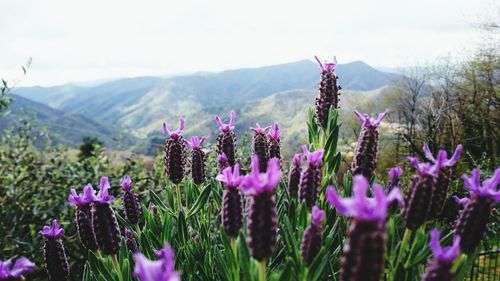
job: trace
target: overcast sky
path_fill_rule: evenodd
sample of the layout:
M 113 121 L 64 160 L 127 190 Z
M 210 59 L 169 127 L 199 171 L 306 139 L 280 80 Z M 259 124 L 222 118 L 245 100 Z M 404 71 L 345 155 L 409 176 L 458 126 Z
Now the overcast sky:
M 84 1 L 0 0 L 0 77 L 15 78 L 21 75 L 20 67 L 30 56 L 34 60 L 28 75 L 22 79 L 21 85 L 52 85 L 66 82 L 149 75 L 164 75 L 200 71 L 211 71 L 276 64 L 312 58 L 316 55 L 323 59 L 337 56 L 339 63 L 362 60 L 373 66 L 396 67 L 427 61 L 450 53 L 459 56 L 465 56 L 480 39 L 480 33 L 473 25 L 492 12 L 500 13 L 499 6 L 488 0 L 366 0 L 286 1 L 256 0 L 246 1 L 224 0 L 187 1 L 183 0 L 141 1 L 88 0 Z

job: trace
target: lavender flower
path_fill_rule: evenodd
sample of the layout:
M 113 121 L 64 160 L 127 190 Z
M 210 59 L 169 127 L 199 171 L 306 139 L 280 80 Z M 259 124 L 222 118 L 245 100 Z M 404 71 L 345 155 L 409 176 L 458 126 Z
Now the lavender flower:
M 77 193 L 75 189 L 71 189 L 71 193 L 68 199 L 69 204 L 76 206 L 76 222 L 79 239 L 83 246 L 87 249 L 95 252 L 98 248 L 96 240 L 94 234 L 92 226 L 92 222 L 91 203 L 84 194 L 94 192 L 92 186 L 88 185 L 84 187 L 84 193 L 79 195 Z
M 251 173 L 244 178 L 241 188 L 242 193 L 251 196 L 248 212 L 248 238 L 247 242 L 251 251 L 251 255 L 258 261 L 262 261 L 271 256 L 274 250 L 277 239 L 276 207 L 274 191 L 281 179 L 281 173 L 277 159 L 273 159 L 269 160 L 266 173 L 260 173 L 258 156 L 253 156 Z
M 174 131 L 170 131 L 166 122 L 163 123 L 163 129 L 165 134 L 170 137 L 166 139 L 165 148 L 165 171 L 171 181 L 175 184 L 177 184 L 181 182 L 184 176 L 185 150 L 185 146 L 182 134 L 184 130 L 185 126 L 185 121 L 183 118 L 179 118 L 179 126 L 178 130 Z
M 226 188 L 224 191 L 222 205 L 222 213 L 221 211 L 222 222 L 225 232 L 231 237 L 237 237 L 242 226 L 242 202 L 240 193 L 238 189 L 243 179 L 239 172 L 239 165 L 235 164 L 234 168 L 228 167 L 222 171 L 223 172 L 217 176 L 217 179 L 225 184 Z
M 341 199 L 332 187 L 329 187 L 326 192 L 327 201 L 334 207 L 340 215 L 349 216 L 353 217 L 348 232 L 342 259 L 342 268 L 340 278 L 341 281 L 354 281 L 363 280 L 374 281 L 379 280 L 384 268 L 385 262 L 385 254 L 387 238 L 386 229 L 386 222 L 389 205 L 394 201 L 402 202 L 402 196 L 399 188 L 395 188 L 386 196 L 381 185 L 373 184 L 373 198 L 368 198 L 367 193 L 369 184 L 366 178 L 362 175 L 358 175 L 353 178 L 353 197 Z
M 443 164 L 446 156 L 443 152 L 440 152 L 438 156 L 438 161 L 433 165 L 429 163 L 419 163 L 418 159 L 414 157 L 408 157 L 409 162 L 415 167 L 418 173 L 417 175 L 412 176 L 408 193 L 405 198 L 405 204 L 403 212 L 403 217 L 406 223 L 406 227 L 412 230 L 416 230 L 420 226 L 429 218 L 432 205 L 433 195 L 437 179 L 437 175 Z
M 460 248 L 464 253 L 469 254 L 473 252 L 479 245 L 486 231 L 493 205 L 500 202 L 500 191 L 496 189 L 500 183 L 500 168 L 496 168 L 494 175 L 490 178 L 480 183 L 480 169 L 474 169 L 470 178 L 465 174 L 462 176 L 465 186 L 470 192 L 470 198 L 466 198 L 460 199 L 455 196 L 455 200 L 465 206 L 459 215 L 455 230 L 455 235 L 461 237 Z
M 39 233 L 41 235 L 45 238 L 44 241 L 44 255 L 46 268 L 48 276 L 50 281 L 68 280 L 69 276 L 69 267 L 65 251 L 62 240 L 62 238 L 64 235 L 64 231 L 61 227 L 60 229 L 57 220 L 53 220 L 51 227 L 45 225 Z
M 304 233 L 301 245 L 301 254 L 303 259 L 306 264 L 310 264 L 316 256 L 320 250 L 322 245 L 323 239 L 323 235 L 322 224 L 325 216 L 325 212 L 320 209 L 316 206 L 313 206 L 312 211 L 312 215 L 311 224 L 307 228 Z
M 269 159 L 269 146 L 267 137 L 266 133 L 270 126 L 263 128 L 257 123 L 257 127 L 250 128 L 253 132 L 253 144 L 252 146 L 253 154 L 259 158 L 260 168 L 261 174 L 267 170 L 267 163 Z
M 154 251 L 158 259 L 153 261 L 148 259 L 141 253 L 134 254 L 135 267 L 134 271 L 134 275 L 141 281 L 156 281 L 160 280 L 165 281 L 180 281 L 180 275 L 175 271 L 175 267 L 173 251 L 169 245 L 166 245 L 165 248 L 160 251 Z
M 101 177 L 100 184 L 100 189 L 96 197 L 94 189 L 87 189 L 85 193 L 87 200 L 93 203 L 92 214 L 93 232 L 100 250 L 107 255 L 114 255 L 118 253 L 121 239 L 119 226 L 114 212 L 110 204 L 114 200 L 113 196 L 109 195 L 108 191 L 110 187 L 109 182 L 107 177 Z
M 339 102 L 339 94 L 340 86 L 337 85 L 338 78 L 334 72 L 337 63 L 336 56 L 331 64 L 327 62 L 323 65 L 317 57 L 315 57 L 320 66 L 321 72 L 321 79 L 319 85 L 319 91 L 318 95 L 316 99 L 316 106 L 315 115 L 317 124 L 323 127 L 327 126 L 329 111 L 331 107 L 338 108 Z
M 131 253 L 132 252 L 134 254 L 138 252 L 138 248 L 136 240 L 132 231 L 128 228 L 126 228 L 125 231 L 125 235 L 124 235 L 127 247 Z
M 222 172 L 225 168 L 229 167 L 228 159 L 224 153 L 222 153 L 217 156 L 217 160 L 219 173 L 223 173 Z
M 299 187 L 300 179 L 302 171 L 301 164 L 303 155 L 300 153 L 298 153 L 294 155 L 292 165 L 289 172 L 288 189 L 290 196 L 295 197 L 297 194 Z
M 275 158 L 279 159 L 281 162 L 281 131 L 278 123 L 277 122 L 269 129 L 268 136 L 269 144 L 268 142 L 269 152 L 269 157 L 270 159 Z
M 421 281 L 451 281 L 454 276 L 453 272 L 451 271 L 454 261 L 457 257 L 459 253 L 460 237 L 455 237 L 452 246 L 448 248 L 441 248 L 439 240 L 440 234 L 438 230 L 434 229 L 431 233 L 430 247 L 432 251 L 434 256 L 434 260 L 430 261 L 427 266 L 426 271 L 422 277 Z
M 308 208 L 311 209 L 316 203 L 318 196 L 318 191 L 321 184 L 322 172 L 321 168 L 322 166 L 322 159 L 324 154 L 324 150 L 322 149 L 314 152 L 310 152 L 306 145 L 302 145 L 303 151 L 306 158 L 308 165 L 302 172 L 300 179 L 299 188 L 299 198 L 301 202 L 305 202 Z
M 24 257 L 20 257 L 15 260 L 14 264 L 11 258 L 5 262 L 0 260 L 0 280 L 24 280 L 24 275 L 33 272 L 37 266 L 32 262 Z
M 390 169 L 389 173 L 389 177 L 390 179 L 386 187 L 387 192 L 390 192 L 393 188 L 398 187 L 399 187 L 399 183 L 401 175 L 402 175 L 403 171 L 399 166 L 397 166 L 395 167 Z
M 132 182 L 130 176 L 126 176 L 121 180 L 120 186 L 122 187 L 123 197 L 122 204 L 123 202 L 123 208 L 126 220 L 133 226 L 138 225 L 142 218 L 142 211 L 138 196 L 135 192 L 132 186 Z
M 370 180 L 373 176 L 376 166 L 378 146 L 378 138 L 379 134 L 377 129 L 381 122 L 387 115 L 388 111 L 387 110 L 378 115 L 377 119 L 373 119 L 367 114 L 362 115 L 358 111 L 354 111 L 355 116 L 362 122 L 362 129 L 360 133 L 354 155 L 353 161 L 351 165 L 351 171 L 353 175 L 361 174 Z
M 437 218 L 441 215 L 447 196 L 451 173 L 451 167 L 455 165 L 458 161 L 460 157 L 462 150 L 462 145 L 458 145 L 453 155 L 450 159 L 447 159 L 447 155 L 446 151 L 442 150 L 438 152 L 444 154 L 444 162 L 439 171 L 437 177 L 436 183 L 433 194 L 432 199 L 431 208 L 429 216 L 432 218 Z M 426 157 L 431 163 L 436 163 L 437 161 L 432 154 L 427 144 L 426 143 L 423 147 Z
M 197 136 L 192 136 L 190 141 L 185 141 L 186 145 L 192 149 L 191 158 L 191 168 L 192 176 L 194 183 L 198 185 L 204 183 L 206 178 L 205 154 L 202 150 L 202 146 L 206 140 L 206 137 L 197 138 Z
M 230 119 L 228 124 L 224 124 L 219 116 L 216 115 L 215 118 L 217 124 L 220 132 L 217 139 L 217 155 L 225 154 L 229 166 L 233 167 L 236 162 L 236 151 L 237 153 L 236 144 L 236 136 L 234 132 L 234 125 L 236 114 L 233 110 L 230 114 Z

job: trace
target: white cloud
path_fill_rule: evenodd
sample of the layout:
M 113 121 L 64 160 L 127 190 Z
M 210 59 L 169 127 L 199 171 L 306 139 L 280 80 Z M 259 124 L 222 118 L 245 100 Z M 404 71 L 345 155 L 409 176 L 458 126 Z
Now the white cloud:
M 451 53 L 464 54 L 464 50 L 479 40 L 479 32 L 472 27 L 488 9 L 497 8 L 490 0 L 431 0 L 409 1 L 396 0 L 374 1 L 331 1 L 271 1 L 267 0 L 243 1 L 217 0 L 207 1 L 110 1 L 94 0 L 82 1 L 0 0 L 0 37 L 0 76 L 10 77 L 18 75 L 22 63 L 29 57 L 33 57 L 33 64 L 28 76 L 22 80 L 25 85 L 39 84 L 47 85 L 67 82 L 126 76 L 157 75 L 204 70 L 214 71 L 238 67 L 268 65 L 313 57 L 317 54 L 322 57 L 337 55 L 340 62 L 362 60 L 377 66 L 400 66 L 412 61 L 423 61 Z

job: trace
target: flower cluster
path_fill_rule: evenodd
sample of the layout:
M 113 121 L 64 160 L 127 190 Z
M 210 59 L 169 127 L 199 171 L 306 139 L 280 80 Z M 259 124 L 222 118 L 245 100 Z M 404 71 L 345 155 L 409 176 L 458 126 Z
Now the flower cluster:
M 315 115 L 317 124 L 323 127 L 326 127 L 328 120 L 329 112 L 330 108 L 338 108 L 339 104 L 339 90 L 341 89 L 337 82 L 338 76 L 334 73 L 337 63 L 335 56 L 331 63 L 326 62 L 322 64 L 319 59 L 315 57 L 317 61 L 320 66 L 321 72 L 321 79 L 319 85 L 319 91 L 318 95 L 316 99 L 316 106 Z

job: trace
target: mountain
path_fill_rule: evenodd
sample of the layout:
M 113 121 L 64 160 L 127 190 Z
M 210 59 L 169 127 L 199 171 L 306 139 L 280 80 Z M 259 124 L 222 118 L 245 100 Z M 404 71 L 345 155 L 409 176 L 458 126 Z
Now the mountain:
M 0 118 L 0 132 L 9 126 L 16 125 L 20 116 L 27 114 L 33 114 L 36 120 L 35 129 L 47 128 L 52 142 L 59 143 L 75 147 L 81 144 L 83 137 L 87 136 L 92 137 L 96 137 L 101 140 L 109 147 L 124 147 L 132 145 L 135 141 L 134 138 L 123 135 L 121 130 L 111 125 L 101 123 L 80 114 L 67 113 L 50 107 L 41 103 L 36 102 L 16 95 L 12 95 L 14 100 L 9 109 L 11 113 Z
M 293 128 L 299 119 L 303 122 L 307 112 L 307 108 L 313 105 L 319 78 L 318 63 L 306 60 L 296 62 L 262 67 L 231 70 L 215 73 L 197 73 L 166 77 L 146 77 L 128 78 L 105 82 L 97 85 L 67 84 L 48 88 L 38 87 L 19 88 L 13 93 L 43 103 L 65 112 L 83 115 L 101 122 L 115 125 L 140 138 L 156 139 L 153 144 L 161 139 L 161 122 L 168 121 L 170 126 L 177 126 L 177 118 L 184 115 L 187 120 L 186 134 L 202 134 L 213 135 L 217 132 L 213 122 L 214 114 L 227 115 L 230 110 L 235 109 L 239 115 L 237 122 L 243 128 L 247 128 L 257 122 L 268 124 L 278 119 L 286 130 L 293 133 L 286 136 L 290 138 L 304 132 L 305 128 Z M 398 75 L 380 71 L 359 60 L 348 64 L 339 64 L 336 70 L 342 90 L 342 95 L 371 91 L 375 91 L 389 84 Z

